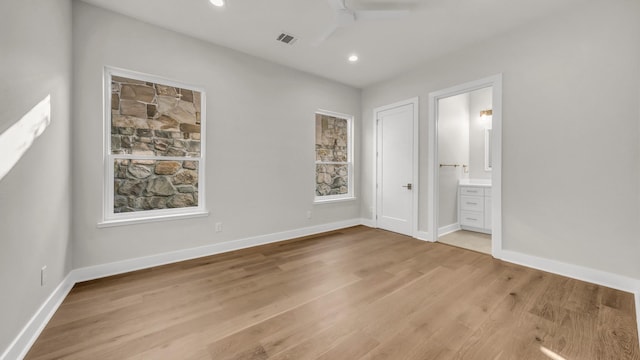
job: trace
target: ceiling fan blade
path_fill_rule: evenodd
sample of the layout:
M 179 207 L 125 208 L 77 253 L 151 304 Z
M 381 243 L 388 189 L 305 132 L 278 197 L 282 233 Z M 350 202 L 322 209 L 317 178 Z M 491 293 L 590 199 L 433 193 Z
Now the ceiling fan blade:
M 356 20 L 374 20 L 391 19 L 395 19 L 405 17 L 410 14 L 410 10 L 359 10 L 354 12 Z
M 392 1 L 368 1 L 364 2 L 361 0 L 353 0 L 349 2 L 349 4 L 351 9 L 358 10 L 409 10 L 409 11 L 418 9 L 422 0 Z
M 318 38 L 314 44 L 314 46 L 317 46 L 324 42 L 328 39 L 335 33 L 339 26 L 336 24 L 334 24 L 329 28 Z
M 346 9 L 345 0 L 327 0 L 330 6 L 333 10 L 342 10 Z
M 337 10 L 335 13 L 335 20 L 337 24 L 337 26 L 342 27 L 344 27 L 353 24 L 356 20 L 355 13 L 352 11 L 348 9 L 343 9 L 345 10 Z

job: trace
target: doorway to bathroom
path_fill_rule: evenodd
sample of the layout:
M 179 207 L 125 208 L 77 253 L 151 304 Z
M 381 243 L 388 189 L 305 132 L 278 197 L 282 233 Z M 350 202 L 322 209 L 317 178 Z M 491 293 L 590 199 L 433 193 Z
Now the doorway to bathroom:
M 429 236 L 431 240 L 490 254 L 499 259 L 502 246 L 501 193 L 501 142 L 502 138 L 501 75 L 491 77 L 463 84 L 431 93 L 429 97 L 429 139 L 428 192 Z

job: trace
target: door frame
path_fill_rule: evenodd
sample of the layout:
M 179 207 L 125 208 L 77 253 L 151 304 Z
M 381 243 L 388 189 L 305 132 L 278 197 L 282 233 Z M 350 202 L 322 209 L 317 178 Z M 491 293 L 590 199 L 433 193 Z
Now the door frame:
M 465 83 L 434 92 L 429 93 L 428 136 L 428 187 L 427 191 L 428 201 L 428 227 L 429 241 L 435 242 L 438 238 L 438 192 L 439 188 L 438 179 L 439 174 L 438 159 L 438 134 L 437 130 L 438 100 L 488 87 L 493 87 L 492 102 L 492 172 L 491 176 L 492 182 L 492 256 L 499 259 L 502 254 L 502 73 L 489 77 Z
M 374 108 L 373 111 L 373 122 L 374 126 L 373 137 L 373 174 L 374 178 L 373 195 L 374 202 L 372 213 L 374 217 L 374 223 L 376 228 L 378 228 L 379 195 L 378 181 L 380 178 L 380 173 L 379 158 L 378 154 L 379 150 L 378 113 L 402 106 L 409 105 L 413 105 L 413 177 L 412 181 L 413 191 L 412 197 L 411 232 L 410 236 L 417 237 L 418 231 L 418 222 L 419 168 L 419 97 L 415 97 L 383 106 Z

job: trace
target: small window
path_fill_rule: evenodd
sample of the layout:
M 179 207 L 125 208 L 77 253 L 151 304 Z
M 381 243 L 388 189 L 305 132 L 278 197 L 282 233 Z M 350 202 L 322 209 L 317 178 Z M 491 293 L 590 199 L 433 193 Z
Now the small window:
M 113 223 L 137 221 L 207 213 L 204 204 L 205 95 L 200 88 L 155 77 L 106 67 L 105 72 L 105 176 L 104 223 Z
M 352 136 L 353 116 L 326 111 L 318 111 L 315 115 L 315 176 L 316 180 L 315 201 L 319 202 L 348 199 L 354 198 L 353 179 L 353 163 Z

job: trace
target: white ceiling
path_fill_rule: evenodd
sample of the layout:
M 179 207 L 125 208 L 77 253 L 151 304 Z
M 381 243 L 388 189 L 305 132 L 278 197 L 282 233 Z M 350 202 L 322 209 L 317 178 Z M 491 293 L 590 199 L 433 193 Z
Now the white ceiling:
M 590 0 L 347 0 L 347 6 L 354 8 L 380 6 L 391 3 L 411 6 L 413 11 L 405 18 L 380 20 L 362 20 L 349 27 L 339 29 L 332 37 L 318 45 L 318 41 L 334 21 L 334 14 L 327 0 L 227 0 L 228 4 L 223 8 L 215 8 L 206 0 L 82 0 L 89 3 L 156 25 L 294 68 L 361 88 L 389 78 L 428 60 L 472 43 L 528 24 L 546 16 L 583 5 Z M 293 45 L 285 45 L 274 40 L 282 31 L 296 35 L 300 39 Z M 348 63 L 347 56 L 356 52 L 361 60 L 354 64 Z

